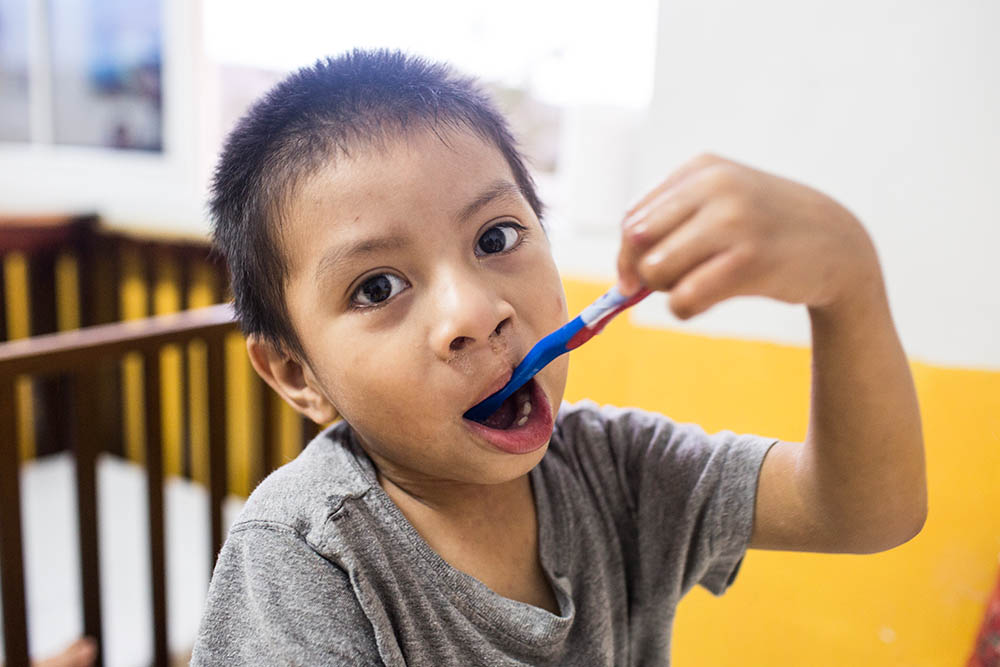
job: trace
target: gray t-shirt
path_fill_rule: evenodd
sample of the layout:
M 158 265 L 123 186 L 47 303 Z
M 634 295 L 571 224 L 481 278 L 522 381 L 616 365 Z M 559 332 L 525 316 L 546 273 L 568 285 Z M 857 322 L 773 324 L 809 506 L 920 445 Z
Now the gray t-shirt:
M 540 560 L 559 604 L 559 615 L 498 595 L 476 579 L 450 566 L 424 541 L 376 481 L 374 468 L 345 423 L 334 425 L 315 438 L 297 459 L 272 474 L 254 491 L 223 547 L 213 576 L 192 665 L 431 665 L 435 667 L 477 665 L 669 665 L 671 626 L 679 599 L 697 583 L 718 596 L 732 583 L 750 538 L 759 467 L 773 440 L 722 432 L 709 436 L 696 426 L 675 423 L 660 415 L 584 402 L 561 407 L 548 451 L 539 465 L 529 473 L 538 512 Z

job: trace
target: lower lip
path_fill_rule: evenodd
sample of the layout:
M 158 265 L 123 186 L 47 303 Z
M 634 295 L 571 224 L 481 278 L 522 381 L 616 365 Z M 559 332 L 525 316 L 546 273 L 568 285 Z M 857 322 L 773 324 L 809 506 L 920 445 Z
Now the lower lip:
M 551 407 L 538 382 L 532 382 L 532 392 L 531 399 L 532 411 L 528 416 L 528 420 L 524 425 L 505 430 L 493 429 L 472 420 L 462 419 L 466 426 L 495 448 L 509 454 L 524 454 L 537 450 L 546 444 L 551 437 L 554 425 Z

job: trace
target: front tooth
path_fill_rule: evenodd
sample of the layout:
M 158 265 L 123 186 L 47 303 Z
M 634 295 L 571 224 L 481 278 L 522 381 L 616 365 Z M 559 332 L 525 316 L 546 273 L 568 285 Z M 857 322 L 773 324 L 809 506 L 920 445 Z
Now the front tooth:
M 531 405 L 530 401 L 524 403 L 521 410 L 522 414 L 526 416 L 529 415 L 532 409 L 532 405 Z
M 528 416 L 526 415 L 520 418 L 517 423 L 517 426 L 522 426 L 526 424 L 528 420 Z

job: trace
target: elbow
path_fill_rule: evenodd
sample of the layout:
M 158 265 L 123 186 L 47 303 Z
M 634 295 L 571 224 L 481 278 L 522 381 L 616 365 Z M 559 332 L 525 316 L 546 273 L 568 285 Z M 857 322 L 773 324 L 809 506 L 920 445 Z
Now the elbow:
M 895 546 L 899 546 L 915 538 L 923 529 L 926 523 L 928 512 L 928 506 L 926 488 L 925 484 L 918 498 L 908 512 L 901 512 L 900 516 L 897 520 L 897 525 L 899 540 Z
M 882 495 L 881 499 L 871 504 L 879 509 L 869 515 L 867 525 L 861 528 L 867 537 L 864 553 L 876 553 L 893 549 L 909 542 L 919 535 L 925 526 L 928 515 L 928 495 L 925 474 L 912 481 L 906 488 L 895 493 Z
M 860 554 L 872 554 L 887 551 L 903 545 L 916 537 L 922 531 L 927 519 L 927 502 L 923 502 L 907 512 L 898 512 L 888 519 L 870 525 L 859 533 L 854 541 L 856 547 L 850 551 Z
M 924 500 L 915 510 L 904 525 L 904 529 L 901 534 L 902 538 L 896 546 L 902 545 L 916 537 L 924 528 L 927 518 L 928 512 L 926 500 Z

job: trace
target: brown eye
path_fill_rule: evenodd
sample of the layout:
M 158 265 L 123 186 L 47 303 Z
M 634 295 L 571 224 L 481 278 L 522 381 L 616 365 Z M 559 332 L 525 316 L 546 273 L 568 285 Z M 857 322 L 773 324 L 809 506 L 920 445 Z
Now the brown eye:
M 477 243 L 477 254 L 495 254 L 509 250 L 515 246 L 520 236 L 517 226 L 511 223 L 499 224 L 486 230 L 479 239 Z
M 399 277 L 392 274 L 378 274 L 367 279 L 358 287 L 351 299 L 360 306 L 371 306 L 380 304 L 408 287 L 406 281 Z

